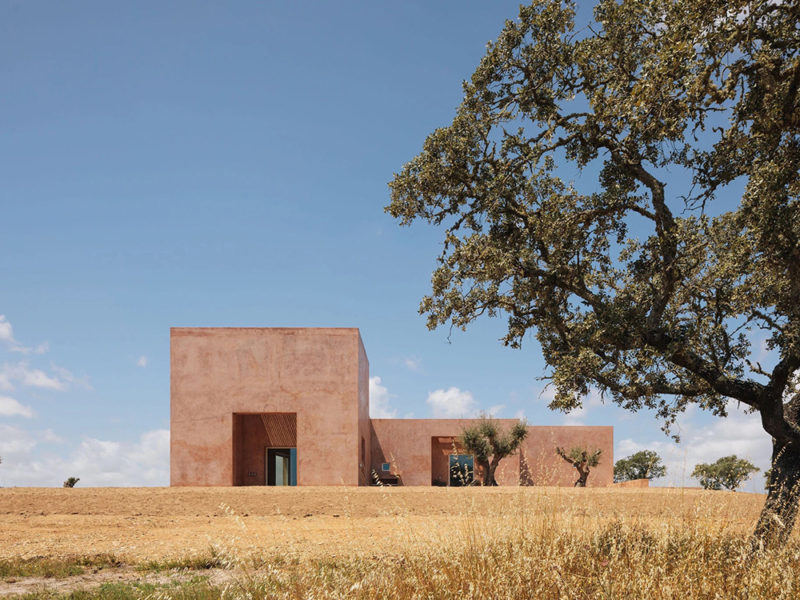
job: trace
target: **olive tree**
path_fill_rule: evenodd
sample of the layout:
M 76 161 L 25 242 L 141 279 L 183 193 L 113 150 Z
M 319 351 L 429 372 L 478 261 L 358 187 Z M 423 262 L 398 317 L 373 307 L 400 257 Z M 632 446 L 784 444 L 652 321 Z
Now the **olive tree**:
M 713 490 L 719 490 L 723 488 L 734 491 L 754 473 L 760 470 L 746 459 L 740 459 L 735 455 L 719 458 L 716 462 L 710 464 L 702 463 L 696 465 L 692 473 L 692 477 L 696 478 L 704 489 Z
M 628 481 L 640 479 L 653 479 L 662 477 L 666 475 L 666 467 L 662 464 L 660 456 L 656 452 L 649 450 L 642 450 L 616 462 L 614 466 L 614 482 Z
M 767 500 L 754 533 L 757 543 L 785 542 L 794 524 L 800 491 L 800 395 L 794 375 L 800 366 L 800 111 L 800 3 L 732 0 L 598 0 L 590 23 L 577 23 L 574 2 L 537 0 L 508 22 L 464 87 L 464 97 L 451 124 L 431 132 L 421 151 L 392 179 L 389 212 L 405 226 L 419 219 L 445 228 L 443 249 L 432 277 L 432 292 L 420 304 L 431 328 L 444 324 L 464 328 L 481 315 L 508 317 L 505 344 L 518 348 L 529 331 L 538 338 L 556 396 L 550 407 L 567 410 L 578 406 L 592 386 L 626 409 L 653 408 L 666 429 L 691 402 L 722 417 L 734 401 L 759 414 L 764 430 L 773 440 L 772 474 Z M 774 358 L 769 364 L 756 361 L 751 330 L 759 334 Z
M 602 451 L 600 449 L 590 450 L 581 446 L 571 448 L 568 452 L 560 447 L 556 447 L 556 453 L 562 458 L 573 466 L 577 470 L 579 475 L 573 487 L 586 487 L 590 469 L 598 465 Z
M 495 473 L 500 461 L 504 458 L 514 454 L 527 435 L 527 424 L 521 420 L 507 431 L 501 431 L 496 421 L 483 415 L 477 423 L 463 430 L 461 437 L 461 442 L 466 451 L 473 454 L 475 462 L 482 469 L 482 486 L 496 486 Z

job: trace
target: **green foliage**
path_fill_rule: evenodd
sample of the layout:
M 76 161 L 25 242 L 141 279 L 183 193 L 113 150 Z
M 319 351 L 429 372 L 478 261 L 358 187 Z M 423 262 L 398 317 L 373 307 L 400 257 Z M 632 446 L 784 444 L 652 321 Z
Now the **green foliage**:
M 761 414 L 761 421 L 778 448 L 800 446 L 800 381 L 792 376 L 800 367 L 800 37 L 800 3 L 739 0 L 598 0 L 591 23 L 577 23 L 574 1 L 536 0 L 508 22 L 464 87 L 464 97 L 451 124 L 429 134 L 420 153 L 393 177 L 388 212 L 406 226 L 418 219 L 445 228 L 443 249 L 432 277 L 432 291 L 419 305 L 431 328 L 447 324 L 464 329 L 480 315 L 508 317 L 504 343 L 517 348 L 531 331 L 541 346 L 555 394 L 550 408 L 568 410 L 581 406 L 581 398 L 594 386 L 625 409 L 653 408 L 667 431 L 690 402 L 723 417 L 731 398 Z M 748 331 L 761 330 L 776 362 L 768 368 L 755 361 Z M 792 471 L 783 489 L 796 489 L 800 471 Z M 792 510 L 768 523 L 794 523 Z M 766 505 L 798 505 L 794 495 Z
M 574 485 L 576 487 L 585 487 L 587 482 L 590 469 L 598 465 L 602 451 L 601 449 L 590 449 L 580 446 L 576 446 L 567 451 L 560 447 L 556 447 L 556 453 L 562 458 L 573 466 L 578 472 L 579 476 Z
M 90 587 L 79 589 L 66 593 L 61 592 L 56 589 L 41 589 L 29 594 L 14 596 L 14 600 L 141 600 L 145 598 L 156 598 L 166 600 L 218 600 L 222 598 L 259 598 L 264 596 L 254 596 L 245 594 L 237 595 L 226 593 L 226 589 L 222 586 L 212 586 L 206 579 L 201 581 L 171 582 L 165 584 L 134 581 L 104 583 L 96 587 Z
M 692 477 L 697 478 L 703 488 L 711 490 L 719 490 L 723 488 L 734 491 L 753 473 L 760 470 L 745 459 L 740 459 L 735 455 L 723 457 L 711 464 L 701 463 L 696 465 L 692 473 Z
M 616 462 L 614 466 L 614 481 L 618 482 L 642 479 L 653 479 L 662 477 L 666 475 L 666 467 L 661 463 L 661 459 L 656 452 L 648 450 L 643 450 Z
M 730 396 L 758 409 L 769 405 L 766 386 L 747 377 L 750 343 L 743 331 L 756 326 L 769 332 L 768 343 L 787 364 L 766 375 L 783 393 L 788 387 L 787 375 L 800 367 L 800 175 L 800 122 L 798 44 L 799 5 L 712 0 L 599 1 L 591 31 L 576 25 L 573 3 L 542 0 L 520 9 L 519 20 L 509 21 L 464 88 L 465 96 L 451 125 L 432 132 L 420 153 L 390 183 L 392 198 L 387 210 L 405 225 L 416 219 L 447 226 L 444 249 L 432 279 L 432 294 L 420 304 L 431 328 L 448 322 L 463 328 L 482 314 L 508 314 L 507 344 L 519 347 L 526 332 L 535 330 L 557 391 L 552 407 L 574 409 L 591 383 L 628 408 L 653 407 L 668 425 L 688 402 L 696 402 L 722 415 Z M 562 178 L 569 164 L 576 176 L 581 169 L 599 167 L 597 182 L 584 192 Z M 669 190 L 678 172 L 693 181 L 693 191 Z M 726 186 L 736 178 L 745 185 L 737 208 Z M 774 434 L 800 440 L 800 431 L 776 421 Z M 711 218 L 701 209 L 712 204 L 720 216 Z M 749 10 L 748 20 L 735 16 Z
M 496 468 L 500 460 L 513 454 L 518 448 L 527 435 L 527 424 L 523 421 L 518 422 L 509 430 L 504 432 L 500 430 L 496 421 L 484 415 L 477 424 L 463 430 L 460 440 L 467 452 L 473 454 L 475 462 L 483 468 L 483 485 L 497 485 L 494 477 Z
M 69 477 L 64 481 L 63 486 L 65 488 L 74 488 L 80 479 L 78 478 L 73 477 Z
M 26 577 L 63 578 L 82 574 L 89 570 L 95 571 L 106 568 L 116 568 L 124 565 L 115 555 L 103 554 L 98 555 L 86 556 L 62 557 L 58 558 L 44 557 L 25 558 L 13 557 L 5 558 L 0 560 L 0 578 Z
M 589 467 L 596 467 L 599 463 L 599 459 L 602 453 L 601 449 L 589 450 L 581 446 L 572 448 L 566 453 L 563 448 L 557 447 L 556 450 L 557 454 L 569 462 L 583 464 Z

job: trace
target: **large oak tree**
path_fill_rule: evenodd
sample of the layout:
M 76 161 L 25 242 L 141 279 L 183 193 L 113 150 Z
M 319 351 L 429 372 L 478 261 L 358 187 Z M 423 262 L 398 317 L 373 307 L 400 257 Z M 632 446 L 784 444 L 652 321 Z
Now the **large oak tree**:
M 577 23 L 573 3 L 543 0 L 521 8 L 518 20 L 508 21 L 464 88 L 465 96 L 451 124 L 430 134 L 422 150 L 390 183 L 392 198 L 387 210 L 405 225 L 419 218 L 445 228 L 444 248 L 432 278 L 432 293 L 420 304 L 431 328 L 446 323 L 462 328 L 481 315 L 508 315 L 507 345 L 519 346 L 527 332 L 536 333 L 556 392 L 552 408 L 573 409 L 594 385 L 626 409 L 655 408 L 667 428 L 690 402 L 723 417 L 731 400 L 757 411 L 773 443 L 773 461 L 766 503 L 754 536 L 761 543 L 785 541 L 795 521 L 800 489 L 800 400 L 795 375 L 800 365 L 800 135 L 800 8 L 797 2 L 722 0 L 603 0 L 596 5 L 591 23 Z M 772 364 L 757 364 L 751 342 L 760 334 L 775 358 Z

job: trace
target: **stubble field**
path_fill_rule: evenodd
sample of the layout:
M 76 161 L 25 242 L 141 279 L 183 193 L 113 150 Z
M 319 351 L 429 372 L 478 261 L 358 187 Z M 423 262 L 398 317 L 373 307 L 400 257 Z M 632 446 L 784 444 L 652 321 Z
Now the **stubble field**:
M 675 489 L 572 488 L 259 488 L 150 488 L 0 489 L 0 595 L 32 597 L 147 597 L 384 598 L 800 598 L 800 547 L 796 534 L 788 548 L 753 555 L 747 541 L 764 500 L 764 495 Z M 71 568 L 36 569 L 46 564 L 75 566 Z

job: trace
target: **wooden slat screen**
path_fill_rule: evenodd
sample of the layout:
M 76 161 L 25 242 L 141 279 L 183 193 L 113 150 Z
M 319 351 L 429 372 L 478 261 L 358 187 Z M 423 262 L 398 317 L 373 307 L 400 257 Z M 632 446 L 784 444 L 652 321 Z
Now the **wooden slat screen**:
M 260 416 L 266 432 L 267 438 L 267 445 L 273 447 L 296 447 L 296 413 L 262 413 Z

